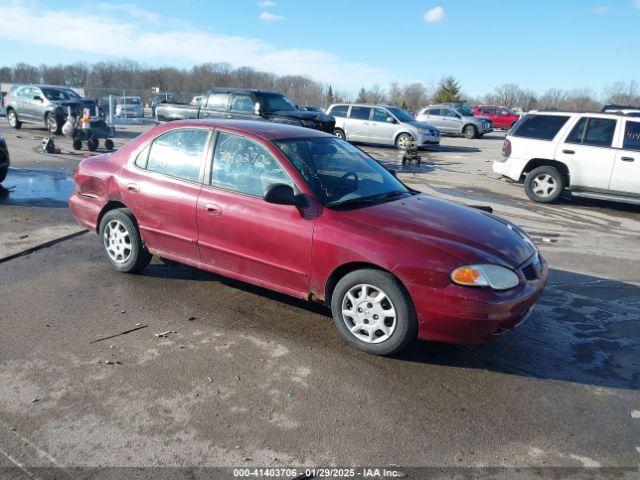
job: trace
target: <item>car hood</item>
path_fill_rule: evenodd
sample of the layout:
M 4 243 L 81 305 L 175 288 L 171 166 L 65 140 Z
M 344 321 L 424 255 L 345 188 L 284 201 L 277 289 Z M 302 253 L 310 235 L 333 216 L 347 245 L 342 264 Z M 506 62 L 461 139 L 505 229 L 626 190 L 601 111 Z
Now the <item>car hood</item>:
M 71 107 L 72 109 L 87 108 L 95 108 L 95 102 L 92 100 L 68 100 L 66 101 L 59 101 L 53 102 L 58 105 L 64 107 Z
M 415 120 L 410 122 L 405 122 L 417 128 L 424 129 L 435 129 L 437 128 L 433 125 L 427 122 Z
M 439 199 L 423 194 L 419 194 L 411 197 L 373 206 L 343 212 L 349 219 L 368 226 L 373 225 L 380 236 L 392 241 L 393 236 L 410 237 L 426 246 L 437 244 L 460 258 L 461 262 L 483 262 L 499 264 L 509 268 L 517 268 L 535 253 L 534 247 L 519 234 L 508 221 L 474 208 Z
M 300 120 L 330 121 L 334 118 L 321 112 L 312 112 L 296 110 L 291 111 L 278 111 L 268 112 L 272 115 L 277 115 Z

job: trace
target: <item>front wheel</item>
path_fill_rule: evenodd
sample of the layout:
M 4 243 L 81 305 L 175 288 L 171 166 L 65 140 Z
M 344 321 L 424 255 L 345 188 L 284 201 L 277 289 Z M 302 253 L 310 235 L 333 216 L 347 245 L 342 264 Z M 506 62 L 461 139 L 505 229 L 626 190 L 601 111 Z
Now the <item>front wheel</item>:
M 412 143 L 413 143 L 413 139 L 411 135 L 406 133 L 401 133 L 397 138 L 395 143 L 398 150 L 408 150 Z
M 463 132 L 464 137 L 468 139 L 473 139 L 477 137 L 478 135 L 478 129 L 473 125 L 468 125 L 464 127 Z
M 7 119 L 10 126 L 12 128 L 16 129 L 20 129 L 22 125 L 22 122 L 18 119 L 17 115 L 14 110 L 9 110 L 7 113 Z
M 561 196 L 566 186 L 565 176 L 561 174 L 559 170 L 554 167 L 548 166 L 543 166 L 535 169 L 528 173 L 525 180 L 525 191 L 528 197 L 532 200 L 539 203 L 553 203 Z
M 52 134 L 60 134 L 62 130 L 63 122 L 59 119 L 53 114 L 49 114 L 46 116 L 45 123 L 48 131 Z
M 347 342 L 362 350 L 375 355 L 391 355 L 399 352 L 417 337 L 417 320 L 412 300 L 402 285 L 390 273 L 372 269 L 362 269 L 347 274 L 337 284 L 332 295 L 331 306 L 334 321 L 338 330 Z
M 152 256 L 143 243 L 133 215 L 128 209 L 115 209 L 106 213 L 100 222 L 99 233 L 104 253 L 112 267 L 121 272 L 128 273 L 137 273 L 146 267 L 151 260 Z

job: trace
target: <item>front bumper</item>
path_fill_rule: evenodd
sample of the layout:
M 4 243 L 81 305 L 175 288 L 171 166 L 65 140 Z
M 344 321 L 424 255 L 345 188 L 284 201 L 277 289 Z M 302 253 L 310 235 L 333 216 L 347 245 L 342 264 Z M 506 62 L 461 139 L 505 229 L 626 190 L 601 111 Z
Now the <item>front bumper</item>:
M 519 325 L 529 317 L 546 283 L 548 276 L 548 267 L 544 263 L 536 279 L 528 280 L 520 273 L 521 283 L 513 289 L 501 292 L 485 288 L 470 288 L 451 284 L 443 289 L 436 289 L 420 286 L 408 286 L 416 307 L 419 324 L 418 338 L 425 340 L 459 344 L 476 344 L 511 330 Z
M 440 143 L 440 135 L 429 135 L 419 134 L 417 140 L 418 146 L 429 145 L 439 145 Z

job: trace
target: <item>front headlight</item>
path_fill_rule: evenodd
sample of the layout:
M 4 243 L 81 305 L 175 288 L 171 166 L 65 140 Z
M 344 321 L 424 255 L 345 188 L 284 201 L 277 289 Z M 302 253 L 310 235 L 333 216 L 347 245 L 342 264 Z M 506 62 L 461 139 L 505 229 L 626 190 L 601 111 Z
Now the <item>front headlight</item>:
M 433 135 L 432 131 L 428 129 L 419 129 L 419 133 L 420 133 L 424 135 Z
M 470 265 L 459 267 L 452 271 L 450 277 L 452 281 L 458 285 L 476 287 L 489 287 L 495 290 L 506 290 L 514 287 L 518 285 L 520 281 L 515 272 L 507 268 L 491 264 L 481 264 L 479 265 Z

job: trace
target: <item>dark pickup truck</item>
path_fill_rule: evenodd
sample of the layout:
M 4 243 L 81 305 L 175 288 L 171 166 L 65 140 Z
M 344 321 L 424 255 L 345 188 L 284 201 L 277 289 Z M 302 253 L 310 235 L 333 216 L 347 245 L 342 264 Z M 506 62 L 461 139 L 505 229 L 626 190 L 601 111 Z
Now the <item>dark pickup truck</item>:
M 165 121 L 202 118 L 260 120 L 306 127 L 333 134 L 336 119 L 321 112 L 311 112 L 298 110 L 284 95 L 279 93 L 253 89 L 234 89 L 216 88 L 207 92 L 201 105 L 165 104 L 159 104 L 156 108 L 156 120 Z

